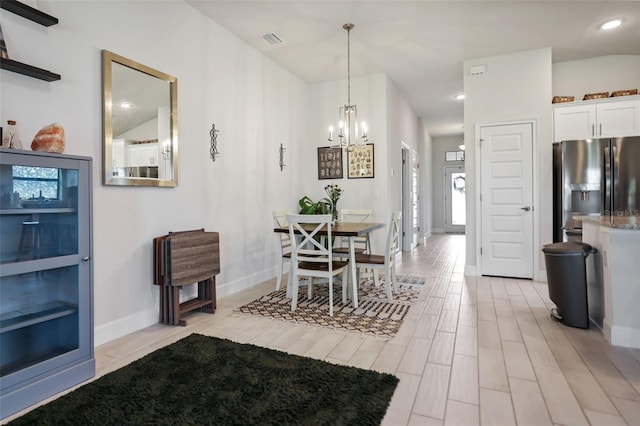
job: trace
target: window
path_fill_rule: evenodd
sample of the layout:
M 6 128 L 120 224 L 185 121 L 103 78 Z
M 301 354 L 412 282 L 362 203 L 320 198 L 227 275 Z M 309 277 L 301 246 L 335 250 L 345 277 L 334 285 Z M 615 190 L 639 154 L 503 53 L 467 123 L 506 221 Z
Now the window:
M 19 193 L 21 199 L 35 198 L 42 197 L 48 199 L 59 199 L 59 169 L 55 168 L 50 168 L 19 166 L 13 166 L 13 191 Z
M 464 161 L 465 159 L 465 151 L 446 151 L 445 154 L 445 160 L 446 162 L 457 161 Z

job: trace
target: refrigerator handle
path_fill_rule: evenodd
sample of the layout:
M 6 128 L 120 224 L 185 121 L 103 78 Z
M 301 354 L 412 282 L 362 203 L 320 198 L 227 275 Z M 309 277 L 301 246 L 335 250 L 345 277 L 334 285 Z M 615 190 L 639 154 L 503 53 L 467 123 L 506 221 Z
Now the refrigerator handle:
M 612 180 L 613 172 L 612 168 L 611 147 L 610 143 L 604 147 L 603 160 L 604 160 L 602 178 L 601 176 L 602 200 L 602 215 L 612 215 Z

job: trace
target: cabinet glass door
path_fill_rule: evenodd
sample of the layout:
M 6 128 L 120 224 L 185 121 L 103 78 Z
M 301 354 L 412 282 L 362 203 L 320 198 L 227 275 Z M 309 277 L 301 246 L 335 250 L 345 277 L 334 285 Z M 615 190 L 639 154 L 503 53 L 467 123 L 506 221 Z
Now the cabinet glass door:
M 1 165 L 2 196 L 0 224 L 3 237 L 0 243 L 0 264 L 29 261 L 78 253 L 78 170 L 47 167 L 37 167 L 21 165 Z
M 70 266 L 63 268 L 59 268 L 2 277 L 2 314 L 0 322 L 0 378 L 30 366 L 79 348 L 78 315 L 79 298 L 77 281 L 77 267 Z
M 90 179 L 90 162 L 44 155 L 5 152 L 0 153 L 0 236 L 0 381 L 3 391 L 37 376 L 62 367 L 81 357 L 91 355 L 93 342 L 87 338 L 89 331 L 87 325 L 91 324 L 90 304 L 91 288 L 81 283 L 90 283 L 90 234 L 89 230 L 90 198 L 88 194 Z

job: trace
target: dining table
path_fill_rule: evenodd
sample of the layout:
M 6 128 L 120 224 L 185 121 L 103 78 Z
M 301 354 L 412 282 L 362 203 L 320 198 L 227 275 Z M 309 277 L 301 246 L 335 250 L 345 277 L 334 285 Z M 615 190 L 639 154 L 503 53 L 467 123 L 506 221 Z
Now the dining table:
M 356 272 L 355 237 L 363 237 L 375 230 L 385 227 L 386 223 L 358 222 L 339 222 L 331 226 L 331 237 L 346 237 L 348 241 L 349 277 L 351 283 L 356 283 L 357 276 Z M 352 297 L 353 308 L 357 308 L 358 304 L 357 285 L 355 285 Z M 274 232 L 279 233 L 289 233 L 289 226 L 274 227 Z M 318 232 L 321 237 L 329 235 L 326 227 Z M 317 225 L 309 223 L 308 227 L 311 230 Z M 291 264 L 290 275 L 294 266 Z M 288 294 L 291 289 L 287 289 Z

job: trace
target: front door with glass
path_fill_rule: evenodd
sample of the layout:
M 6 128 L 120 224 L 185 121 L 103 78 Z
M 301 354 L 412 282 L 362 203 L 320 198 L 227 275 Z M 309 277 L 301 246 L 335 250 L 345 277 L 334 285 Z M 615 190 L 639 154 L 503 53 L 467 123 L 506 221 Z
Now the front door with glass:
M 450 233 L 464 233 L 466 222 L 466 192 L 465 187 L 466 179 L 464 166 L 449 166 L 445 167 L 445 232 Z

